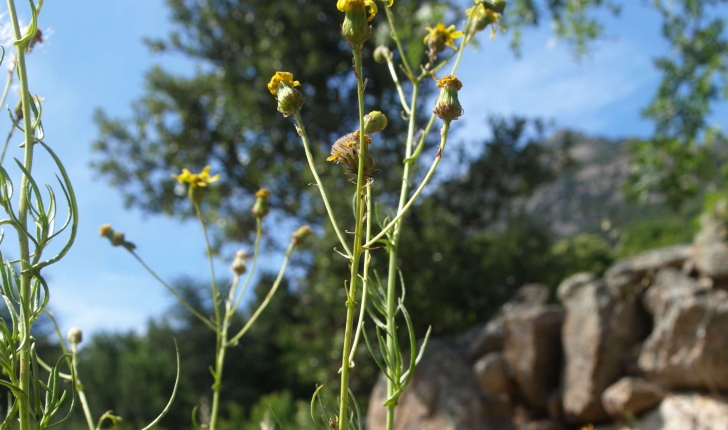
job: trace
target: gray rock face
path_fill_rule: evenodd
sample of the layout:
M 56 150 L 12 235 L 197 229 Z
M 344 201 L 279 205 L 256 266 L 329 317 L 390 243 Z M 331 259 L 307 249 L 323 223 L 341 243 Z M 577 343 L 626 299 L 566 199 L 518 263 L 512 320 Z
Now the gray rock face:
M 617 297 L 628 299 L 638 297 L 649 285 L 649 276 L 653 275 L 660 269 L 666 267 L 680 268 L 692 256 L 692 245 L 678 245 L 670 247 L 649 251 L 619 261 L 613 264 L 605 273 L 605 280 L 612 294 Z
M 543 409 L 547 406 L 548 395 L 558 386 L 561 363 L 561 344 L 560 333 L 565 311 L 558 306 L 536 306 L 517 308 L 505 314 L 506 334 L 503 355 L 508 368 L 515 381 L 520 393 L 529 404 Z
M 514 392 L 514 384 L 508 374 L 503 356 L 501 352 L 491 352 L 478 360 L 473 367 L 477 380 L 484 393 L 489 395 L 507 398 Z
M 701 275 L 713 279 L 723 279 L 728 278 L 728 246 L 725 241 L 726 235 L 725 221 L 718 214 L 706 213 L 701 216 L 700 220 L 701 228 L 695 238 L 693 258 L 696 268 Z M 720 212 L 725 212 L 725 200 L 714 209 Z
M 666 396 L 658 408 L 646 414 L 640 421 L 639 430 L 721 430 L 728 428 L 728 403 L 707 396 L 698 394 L 679 394 Z
M 431 340 L 407 390 L 400 397 L 396 415 L 394 430 L 511 430 L 510 419 L 511 408 L 505 403 L 483 395 L 467 362 L 443 341 Z M 383 430 L 386 426 L 386 410 L 382 404 L 386 399 L 386 378 L 382 375 L 379 379 L 371 395 L 367 417 L 367 430 Z
M 621 419 L 631 416 L 636 416 L 658 404 L 665 397 L 665 392 L 657 385 L 643 378 L 625 377 L 620 380 L 605 390 L 602 396 L 602 403 L 607 412 L 613 417 L 617 419 Z
M 654 318 L 654 328 L 648 339 L 644 343 L 638 362 L 639 368 L 655 381 L 672 388 L 728 389 L 728 306 L 728 292 L 721 290 L 713 290 L 702 288 L 698 282 L 675 270 L 664 269 L 656 276 L 654 284 L 647 292 L 643 300 L 645 306 Z
M 603 391 L 620 377 L 625 367 L 624 359 L 635 344 L 646 335 L 647 322 L 640 314 L 635 301 L 618 299 L 612 295 L 604 282 L 597 278 L 587 282 L 587 277 L 576 275 L 582 282 L 569 278 L 560 285 L 558 293 L 566 309 L 566 316 L 562 331 L 562 338 L 565 364 L 563 386 L 563 412 L 568 421 L 578 423 L 592 423 L 605 420 L 608 416 L 602 405 L 601 396 Z

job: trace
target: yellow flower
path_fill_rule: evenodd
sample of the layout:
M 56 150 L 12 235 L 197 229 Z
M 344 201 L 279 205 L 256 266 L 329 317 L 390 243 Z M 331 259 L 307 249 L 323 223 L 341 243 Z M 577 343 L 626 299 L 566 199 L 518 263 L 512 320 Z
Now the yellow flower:
M 487 8 L 481 3 L 472 8 L 466 9 L 466 13 L 469 17 L 472 13 L 472 30 L 473 32 L 482 30 L 491 24 L 491 39 L 495 37 L 496 31 L 496 26 L 504 30 L 506 29 L 500 24 L 500 14 L 492 10 Z
M 356 8 L 363 8 L 365 7 L 369 9 L 369 15 L 367 19 L 368 21 L 372 21 L 372 20 L 378 11 L 376 4 L 373 0 L 337 0 L 337 9 L 342 12 L 346 12 Z M 389 0 L 389 6 L 391 7 L 393 0 Z
M 425 27 L 429 33 L 425 36 L 424 41 L 430 48 L 437 52 L 441 52 L 444 48 L 444 46 L 448 46 L 455 48 L 454 40 L 464 36 L 464 32 L 455 30 L 455 24 L 447 27 L 440 21 L 435 28 Z
M 206 166 L 200 173 L 191 173 L 187 168 L 183 168 L 181 175 L 172 175 L 172 177 L 176 178 L 179 183 L 188 183 L 191 187 L 195 188 L 200 187 L 206 187 L 210 183 L 215 182 L 219 180 L 220 176 L 219 174 L 211 177 L 209 174 L 210 166 Z
M 287 83 L 295 87 L 300 85 L 300 81 L 293 81 L 293 74 L 289 72 L 276 72 L 274 76 L 271 79 L 270 83 L 267 85 L 269 90 L 273 95 L 277 95 L 277 91 L 279 83 Z

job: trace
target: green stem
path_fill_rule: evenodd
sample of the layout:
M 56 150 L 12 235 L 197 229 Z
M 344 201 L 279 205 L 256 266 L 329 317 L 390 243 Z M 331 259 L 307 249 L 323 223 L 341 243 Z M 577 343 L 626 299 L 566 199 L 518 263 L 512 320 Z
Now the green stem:
M 79 376 L 78 368 L 77 363 L 77 346 L 75 343 L 71 343 L 72 359 L 72 363 L 73 371 L 75 375 L 76 379 L 76 389 L 78 396 L 80 402 L 84 413 L 89 430 L 95 430 L 93 419 L 91 415 L 90 409 L 84 392 L 82 386 Z
M 220 310 L 218 304 L 220 294 L 217 286 L 214 267 L 214 262 L 212 250 L 209 239 L 206 225 L 198 202 L 193 202 L 196 214 L 202 229 L 206 247 L 206 252 L 209 262 L 211 279 L 212 301 L 215 319 L 215 325 L 220 328 L 221 322 Z M 218 336 L 220 333 L 218 330 Z
M 401 103 L 404 110 L 407 115 L 410 115 L 411 113 L 410 107 L 407 105 L 406 98 L 404 94 L 403 89 L 397 75 L 392 59 L 392 54 L 386 56 L 387 65 L 394 83 L 396 87 L 399 97 Z
M 17 63 L 14 63 L 8 70 L 8 75 L 3 92 L 1 97 L 0 95 L 0 109 L 4 106 L 8 96 L 9 90 L 12 84 L 15 68 Z M 0 153 L 0 165 L 3 164 L 6 152 L 7 151 L 14 127 L 12 127 L 9 133 L 2 150 L 2 153 Z
M 128 250 L 141 265 L 159 282 L 172 294 L 175 296 L 181 305 L 213 331 L 218 332 L 217 327 L 207 318 L 201 314 L 190 305 L 176 290 L 159 276 L 151 267 L 147 265 L 141 257 L 132 250 Z
M 324 187 L 317 172 L 313 158 L 310 149 L 308 140 L 303 122 L 299 112 L 295 112 L 295 119 L 298 131 L 303 143 L 306 156 L 310 169 L 313 175 L 330 219 L 330 221 L 341 244 L 348 257 L 351 258 L 351 252 L 339 228 L 333 211 L 328 200 Z
M 295 242 L 292 240 L 289 245 L 285 254 L 285 257 L 276 279 L 273 285 L 264 300 L 259 306 L 246 324 L 227 344 L 234 346 L 246 333 L 265 309 L 276 292 L 282 280 L 292 253 L 295 247 Z
M 31 350 L 30 322 L 31 288 L 30 256 L 29 240 L 24 234 L 19 233 L 19 244 L 21 268 L 19 293 L 22 307 L 21 321 L 19 329 L 20 343 L 23 345 L 19 353 L 19 375 L 20 389 L 27 394 L 30 394 Z M 24 166 L 27 172 L 31 172 L 33 163 L 33 152 L 35 140 L 30 117 L 31 110 L 30 106 L 31 100 L 29 89 L 25 56 L 25 46 L 19 43 L 16 47 L 17 71 L 20 82 L 25 141 L 24 152 Z M 20 192 L 19 213 L 18 218 L 21 230 L 27 230 L 27 218 L 29 207 L 29 179 L 24 173 L 21 182 Z M 17 400 L 19 404 L 19 430 L 30 430 L 31 426 L 30 415 L 30 401 L 28 396 L 20 396 Z M 18 20 L 16 8 L 13 0 L 7 0 L 8 10 L 16 42 L 23 38 Z
M 400 55 L 400 59 L 407 75 L 410 80 L 413 81 L 415 80 L 414 75 L 411 68 L 402 44 L 398 35 L 396 29 L 394 22 L 394 18 L 392 13 L 389 7 L 386 7 L 385 10 L 390 28 L 392 37 L 394 40 Z
M 234 313 L 237 309 L 246 293 L 251 281 L 253 273 L 255 272 L 259 255 L 260 245 L 262 234 L 262 219 L 256 216 L 256 238 L 255 240 L 253 257 L 251 267 L 247 275 L 240 293 L 233 303 L 231 310 Z M 232 301 L 235 289 L 233 287 L 230 297 Z
M 384 237 L 391 229 L 397 225 L 400 220 L 406 213 L 429 182 L 439 164 L 446 145 L 450 124 L 448 121 L 443 125 L 441 142 L 438 153 L 436 156 L 434 161 L 422 182 L 410 199 L 407 202 L 398 212 L 396 216 L 382 229 L 382 231 L 364 245 L 364 248 L 368 248 Z
M 362 282 L 362 291 L 358 322 L 352 346 L 351 358 L 350 363 L 352 367 L 354 366 L 353 359 L 358 346 L 366 310 L 366 302 L 368 295 L 369 276 L 368 276 L 371 259 L 370 250 L 364 250 L 364 260 Z M 371 190 L 371 186 L 367 186 L 366 189 L 367 194 L 366 209 L 366 213 L 372 215 L 371 205 L 372 199 Z M 365 241 L 369 240 L 371 236 L 371 225 L 372 221 L 371 216 L 367 216 L 366 225 Z
M 356 206 L 355 229 L 353 249 L 353 254 L 351 262 L 350 280 L 346 303 L 347 311 L 342 358 L 339 418 L 338 426 L 339 430 L 346 430 L 348 419 L 348 394 L 353 327 L 356 305 L 355 300 L 358 281 L 358 272 L 362 250 L 362 235 L 364 211 L 364 192 L 365 181 L 369 179 L 364 177 L 364 162 L 368 148 L 365 141 L 364 124 L 364 90 L 361 45 L 353 47 L 354 66 L 357 84 L 360 138 L 359 147 L 359 159 L 355 197 Z

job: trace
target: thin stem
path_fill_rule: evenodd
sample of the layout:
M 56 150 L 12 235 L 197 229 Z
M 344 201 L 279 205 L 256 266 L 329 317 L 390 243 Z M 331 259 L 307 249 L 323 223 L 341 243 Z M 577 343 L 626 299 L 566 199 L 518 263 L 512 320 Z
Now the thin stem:
M 193 202 L 196 214 L 202 229 L 205 242 L 207 258 L 209 262 L 211 279 L 212 301 L 215 318 L 215 323 L 218 328 L 221 324 L 220 310 L 218 304 L 219 296 L 220 296 L 216 281 L 214 266 L 214 262 L 212 250 L 207 230 L 207 228 L 198 202 Z
M 157 274 L 151 267 L 146 264 L 140 256 L 130 249 L 129 251 L 140 264 L 159 282 L 171 293 L 175 296 L 181 305 L 213 331 L 218 332 L 217 327 L 206 317 L 201 314 L 190 305 L 175 289 L 160 277 Z
M 220 396 L 221 389 L 225 355 L 227 346 L 227 336 L 230 323 L 230 319 L 234 314 L 233 301 L 234 293 L 239 283 L 240 277 L 236 274 L 231 285 L 229 298 L 226 304 L 226 310 L 223 319 L 222 326 L 220 329 L 220 334 L 216 347 L 216 359 L 214 372 L 213 399 L 211 410 L 210 426 L 210 430 L 214 430 L 217 424 L 219 412 Z
M 321 195 L 332 225 L 343 249 L 349 258 L 351 258 L 351 252 L 339 228 L 333 211 L 328 200 L 324 187 L 317 172 L 313 158 L 310 149 L 309 144 L 304 125 L 299 112 L 295 112 L 295 117 L 296 125 L 300 136 L 302 140 L 306 156 L 311 171 L 315 179 L 316 183 Z
M 275 294 L 282 280 L 292 253 L 295 247 L 295 242 L 291 241 L 286 252 L 284 260 L 274 283 L 264 300 L 259 306 L 245 325 L 227 344 L 230 345 L 235 345 L 246 333 L 265 309 Z
M 255 272 L 259 255 L 260 246 L 262 235 L 262 219 L 256 216 L 256 238 L 255 240 L 253 257 L 251 267 L 247 275 L 240 293 L 232 306 L 231 311 L 234 313 L 237 309 L 246 293 L 251 281 L 253 273 Z M 231 289 L 231 298 L 233 295 L 234 289 Z
M 22 313 L 19 330 L 20 340 L 22 347 L 19 354 L 19 376 L 20 388 L 25 394 L 30 394 L 31 350 L 30 322 L 31 286 L 30 255 L 29 238 L 20 232 L 18 236 L 19 244 L 21 268 L 19 294 L 21 301 Z M 16 45 L 17 67 L 21 90 L 21 104 L 23 115 L 25 141 L 24 154 L 24 166 L 27 172 L 32 172 L 35 138 L 30 116 L 31 110 L 30 106 L 31 100 L 29 88 L 25 58 L 25 47 L 23 43 Z M 18 218 L 21 230 L 27 230 L 27 218 L 29 207 L 29 177 L 24 173 L 21 180 L 19 210 Z M 20 403 L 19 410 L 19 430 L 30 430 L 31 426 L 30 413 L 30 399 L 26 396 L 21 396 L 16 400 Z M 7 0 L 8 10 L 16 42 L 23 38 L 18 19 L 16 8 L 13 0 Z
M 389 7 L 385 8 L 385 10 L 390 28 L 390 32 L 399 52 L 401 61 L 406 73 L 411 81 L 414 81 L 414 75 L 407 59 L 405 51 L 398 35 L 395 27 L 393 15 Z
M 77 363 L 77 347 L 76 343 L 71 343 L 72 359 L 73 372 L 74 372 L 76 379 L 76 389 L 86 420 L 89 430 L 95 430 L 95 428 L 92 416 L 90 410 L 79 376 L 78 368 Z
M 14 60 L 12 66 L 8 70 L 8 75 L 3 91 L 2 96 L 0 96 L 0 109 L 4 106 L 8 96 L 9 90 L 12 84 L 15 68 L 17 63 Z M 12 127 L 9 133 L 0 155 L 0 165 L 3 165 L 5 155 L 9 145 L 10 138 L 15 127 Z
M 390 231 L 406 213 L 429 182 L 441 159 L 442 153 L 444 152 L 450 125 L 447 121 L 443 126 L 441 143 L 437 154 L 428 172 L 420 185 L 406 204 L 400 209 L 395 217 L 382 230 L 382 231 L 364 245 L 364 248 L 369 248 Z
M 359 342 L 360 335 L 363 328 L 363 324 L 366 308 L 366 301 L 368 297 L 369 275 L 369 267 L 371 259 L 370 250 L 364 250 L 364 261 L 362 281 L 362 291 L 358 322 L 352 346 L 351 358 L 350 363 L 353 368 L 354 365 L 353 358 L 356 352 Z M 368 184 L 366 188 L 367 207 L 366 209 L 367 213 L 365 241 L 369 241 L 371 234 L 372 213 L 371 208 L 372 197 L 371 192 L 371 184 Z
M 400 101 L 404 110 L 407 115 L 411 114 L 410 108 L 407 104 L 406 98 L 404 94 L 403 89 L 400 82 L 398 77 L 393 63 L 391 54 L 386 56 L 386 61 L 392 78 L 398 92 Z
M 362 240 L 362 227 L 364 214 L 363 191 L 366 179 L 364 175 L 364 162 L 368 148 L 365 141 L 364 124 L 364 90 L 361 45 L 353 47 L 354 66 L 357 85 L 360 130 L 359 159 L 355 199 L 356 205 L 355 229 L 349 288 L 348 287 L 346 304 L 347 310 L 342 358 L 339 418 L 338 426 L 339 430 L 346 430 L 348 418 L 348 394 L 352 337 L 356 305 L 355 300 L 358 281 L 358 272 L 362 250 L 361 244 Z

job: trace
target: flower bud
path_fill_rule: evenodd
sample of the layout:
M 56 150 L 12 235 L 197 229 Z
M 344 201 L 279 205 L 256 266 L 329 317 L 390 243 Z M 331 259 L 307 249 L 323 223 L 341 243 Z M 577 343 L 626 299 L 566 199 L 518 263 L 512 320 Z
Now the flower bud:
M 482 3 L 486 8 L 491 10 L 497 13 L 502 14 L 504 13 L 506 6 L 506 0 L 486 0 Z
M 100 236 L 105 237 L 110 241 L 113 246 L 121 246 L 125 248 L 130 251 L 133 251 L 137 246 L 133 243 L 129 242 L 125 240 L 125 234 L 122 232 L 118 232 L 113 229 L 109 224 L 104 224 L 99 228 L 99 232 Z
M 270 211 L 269 206 L 269 201 L 270 193 L 266 188 L 262 188 L 255 194 L 256 198 L 255 203 L 251 211 L 255 217 L 261 219 L 265 217 Z
M 300 86 L 300 81 L 293 81 L 293 74 L 289 72 L 276 72 L 269 83 L 268 88 L 271 93 L 277 97 L 278 105 L 278 111 L 285 116 L 298 113 L 305 99 L 302 93 L 294 87 Z
M 348 172 L 354 175 L 358 175 L 359 159 L 360 152 L 359 148 L 360 144 L 360 131 L 348 134 L 338 139 L 333 145 L 331 151 L 331 156 L 327 158 L 327 161 L 346 164 Z M 370 177 L 375 167 L 375 163 L 368 148 L 371 143 L 371 137 L 365 134 L 364 138 L 367 148 L 364 161 L 364 175 L 367 179 Z
M 297 246 L 303 244 L 306 239 L 313 234 L 312 230 L 309 225 L 304 225 L 296 230 L 293 234 L 291 239 L 294 245 Z
M 83 339 L 83 335 L 81 329 L 74 327 L 69 330 L 67 334 L 67 339 L 71 344 L 76 345 L 80 344 L 81 343 Z
M 235 255 L 233 262 L 231 266 L 233 273 L 239 276 L 244 274 L 247 270 L 247 261 L 249 257 L 248 253 L 242 250 L 238 250 Z
M 364 130 L 366 134 L 380 132 L 386 128 L 387 124 L 387 118 L 382 112 L 378 111 L 372 111 L 364 117 Z
M 375 62 L 382 64 L 387 62 L 392 56 L 392 54 L 388 47 L 381 45 L 374 50 L 373 55 Z
M 365 7 L 365 2 L 357 0 L 350 0 L 346 2 L 344 21 L 342 25 L 342 37 L 353 47 L 359 47 L 371 37 L 371 28 Z
M 435 108 L 433 109 L 433 113 L 444 121 L 447 122 L 458 119 L 463 113 L 463 109 L 458 99 L 458 91 L 462 88 L 462 84 L 458 78 L 453 75 L 448 75 L 437 81 L 437 85 L 441 90 Z

